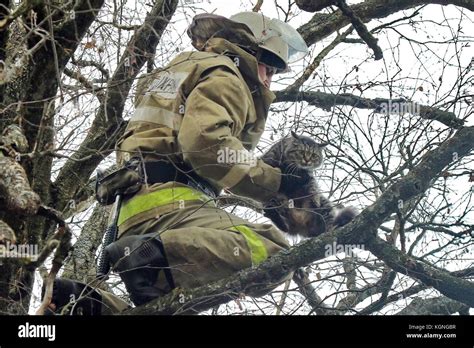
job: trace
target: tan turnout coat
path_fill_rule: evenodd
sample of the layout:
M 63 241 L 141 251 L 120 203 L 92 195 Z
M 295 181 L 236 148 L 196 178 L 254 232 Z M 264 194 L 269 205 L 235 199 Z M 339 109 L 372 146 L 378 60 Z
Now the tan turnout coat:
M 218 190 L 227 189 L 235 194 L 252 198 L 259 201 L 266 201 L 279 190 L 280 182 L 280 170 L 254 159 L 248 163 L 232 163 L 232 152 L 242 159 L 255 148 L 264 130 L 268 109 L 275 96 L 258 81 L 257 61 L 254 57 L 235 45 L 221 38 L 209 39 L 207 52 L 185 52 L 180 54 L 165 67 L 150 74 L 140 82 L 137 90 L 136 109 L 123 136 L 117 144 L 118 160 L 120 164 L 134 156 L 138 156 L 148 161 L 166 158 L 176 163 L 184 162 L 210 183 Z M 249 222 L 218 208 L 213 200 L 180 201 L 179 196 L 175 201 L 139 212 L 120 225 L 120 235 L 139 234 L 155 232 L 160 234 L 176 286 L 182 287 L 195 287 L 229 276 L 240 270 L 256 264 L 273 254 L 289 246 L 280 231 L 270 224 L 258 224 Z M 179 183 L 169 182 L 144 186 L 137 194 L 122 203 L 128 204 L 138 197 L 155 198 L 187 186 Z M 155 285 L 165 292 L 170 291 L 162 273 Z

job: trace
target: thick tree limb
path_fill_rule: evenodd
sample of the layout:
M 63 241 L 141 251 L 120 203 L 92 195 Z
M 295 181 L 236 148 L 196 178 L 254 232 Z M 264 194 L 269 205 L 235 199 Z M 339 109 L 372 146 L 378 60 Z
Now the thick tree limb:
M 61 247 L 62 249 L 62 256 L 66 257 L 70 247 L 71 232 L 63 217 L 61 213 L 50 207 L 45 206 L 41 205 L 38 210 L 38 215 L 42 216 L 55 222 L 58 226 L 58 230 L 45 244 L 36 261 L 30 263 L 26 266 L 29 270 L 33 270 L 41 266 L 49 256 L 56 248 Z M 61 239 L 66 236 L 64 241 Z
M 373 254 L 384 261 L 389 267 L 398 272 L 419 280 L 424 284 L 435 288 L 443 294 L 448 297 L 464 303 L 474 308 L 474 283 L 462 279 L 451 275 L 447 272 L 441 269 L 436 268 L 426 263 L 417 261 L 416 259 L 401 252 L 399 250 L 377 237 L 375 237 L 367 243 L 367 249 Z
M 55 184 L 58 190 L 57 209 L 63 209 L 69 200 L 74 198 L 75 194 L 86 184 L 90 175 L 100 162 L 113 150 L 116 140 L 123 130 L 122 123 L 122 114 L 125 102 L 134 79 L 146 61 L 149 54 L 154 52 L 163 32 L 177 7 L 178 0 L 162 0 L 156 2 L 146 17 L 143 25 L 135 34 L 129 42 L 129 48 L 124 53 L 117 69 L 108 83 L 105 102 L 102 103 L 88 134 L 78 150 L 74 154 L 70 160 L 66 162 L 59 174 Z
M 400 11 L 427 4 L 454 5 L 462 7 L 474 11 L 474 0 L 434 0 L 430 1 L 424 0 L 368 0 L 351 6 L 352 11 L 365 23 L 377 18 L 383 18 Z M 318 13 L 306 24 L 300 27 L 298 30 L 309 46 L 330 35 L 336 31 L 350 24 L 350 20 L 339 10 L 331 14 L 326 14 Z M 300 1 L 308 4 L 314 2 L 311 0 L 307 1 Z M 315 5 L 318 2 L 314 1 Z M 316 8 L 316 11 L 320 9 Z
M 6 41 L 6 39 L 7 35 L 5 30 L 1 30 L 7 26 L 10 20 L 9 18 L 10 12 L 10 7 L 11 5 L 10 0 L 0 0 L 0 60 L 4 60 L 5 56 L 4 48 Z
M 24 169 L 18 162 L 20 158 L 18 151 L 25 151 L 27 147 L 27 141 L 20 128 L 15 125 L 10 125 L 4 129 L 0 141 L 0 201 L 3 201 L 6 210 L 12 213 L 17 213 L 23 215 L 33 215 L 37 212 L 40 200 L 38 195 L 32 190 Z
M 461 312 L 469 309 L 469 307 L 464 304 L 446 297 L 442 296 L 443 297 L 432 298 L 428 299 L 416 298 L 406 307 L 402 310 L 396 313 L 396 315 L 451 315 L 457 312 Z
M 337 0 L 296 0 L 295 2 L 296 4 L 301 10 L 309 12 L 315 12 L 323 10 L 325 8 L 335 4 Z
M 38 209 L 40 201 L 39 197 L 31 188 L 25 172 L 22 166 L 13 159 L 9 157 L 4 157 L 0 152 L 0 198 L 5 202 L 5 209 L 12 213 L 24 215 L 35 215 Z
M 38 315 L 43 315 L 46 309 L 51 302 L 53 290 L 54 280 L 57 274 L 62 266 L 64 261 L 67 256 L 71 246 L 71 232 L 69 228 L 66 224 L 60 225 L 56 234 L 54 235 L 53 239 L 59 242 L 52 263 L 52 267 L 45 281 L 45 294 L 43 298 L 42 302 L 39 308 L 36 313 Z
M 367 285 L 362 288 L 358 289 L 354 288 L 348 295 L 339 302 L 336 308 L 341 311 L 340 314 L 352 310 L 358 304 L 367 298 L 381 292 L 382 293 L 381 297 L 385 299 L 392 285 L 396 275 L 396 272 L 385 272 L 378 282 L 374 284 Z
M 474 283 L 454 277 L 445 271 L 436 269 L 424 263 L 407 256 L 376 236 L 377 227 L 397 209 L 399 200 L 406 201 L 425 192 L 446 166 L 452 162 L 454 152 L 458 158 L 468 155 L 474 146 L 474 127 L 468 127 L 460 130 L 450 139 L 437 148 L 425 154 L 420 163 L 405 176 L 386 190 L 375 203 L 360 213 L 351 223 L 333 231 L 305 241 L 266 260 L 257 267 L 246 269 L 230 277 L 208 285 L 193 289 L 175 289 L 172 293 L 131 310 L 126 314 L 172 314 L 195 313 L 232 300 L 242 293 L 252 293 L 276 282 L 289 272 L 326 257 L 326 246 L 335 242 L 345 244 L 363 244 L 396 271 L 407 273 L 412 277 L 435 288 L 452 299 L 474 306 Z
M 15 244 L 16 242 L 16 236 L 13 230 L 9 225 L 4 222 L 5 221 L 0 220 L 0 245 L 9 243 L 11 244 Z
M 421 105 L 404 100 L 405 99 L 392 100 L 381 98 L 372 99 L 364 98 L 352 94 L 344 93 L 336 95 L 334 94 L 316 91 L 306 91 L 284 90 L 275 92 L 277 97 L 275 102 L 287 102 L 304 101 L 311 105 L 319 107 L 325 110 L 329 110 L 337 105 L 347 105 L 362 109 L 373 109 L 379 112 L 393 112 L 394 106 L 398 104 L 398 110 L 418 114 L 421 118 L 438 121 L 448 126 L 456 129 L 460 128 L 464 124 L 463 120 L 456 117 L 454 113 L 448 111 L 444 111 L 433 107 Z
M 63 26 L 56 30 L 44 22 L 39 30 L 43 29 L 45 37 L 51 36 L 51 32 L 54 37 L 50 37 L 48 41 L 43 43 L 40 49 L 36 51 L 32 58 L 35 63 L 28 66 L 32 68 L 29 74 L 28 88 L 26 97 L 28 101 L 37 101 L 37 103 L 30 103 L 25 110 L 25 117 L 29 122 L 25 128 L 25 133 L 32 147 L 37 141 L 38 128 L 44 115 L 44 109 L 48 105 L 43 101 L 53 99 L 56 95 L 59 82 L 57 77 L 63 70 L 71 56 L 71 52 L 74 52 L 87 30 L 93 22 L 105 0 L 81 0 L 74 2 L 74 13 L 76 14 L 73 19 L 65 19 Z M 32 35 L 29 41 L 29 50 L 38 43 L 38 35 Z M 41 7 L 48 6 L 41 3 L 34 3 L 39 7 L 38 11 L 45 12 Z M 54 47 L 50 43 L 54 43 Z
M 107 227 L 108 220 L 108 216 L 110 212 L 110 206 L 105 206 L 97 205 L 94 209 L 92 214 L 88 221 L 85 224 L 79 237 L 74 245 L 74 248 L 66 262 L 62 276 L 66 278 L 80 281 L 87 284 L 96 279 L 96 262 L 95 257 L 97 249 L 101 242 L 104 233 Z

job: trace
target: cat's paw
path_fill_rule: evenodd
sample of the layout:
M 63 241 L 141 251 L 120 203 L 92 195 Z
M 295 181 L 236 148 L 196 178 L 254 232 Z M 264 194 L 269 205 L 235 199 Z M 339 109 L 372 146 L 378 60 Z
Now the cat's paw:
M 308 184 L 312 180 L 312 176 L 309 172 L 305 170 L 292 167 L 282 168 L 281 180 L 279 192 L 289 196 L 291 196 L 294 191 Z
M 264 209 L 273 208 L 285 207 L 288 203 L 288 198 L 284 195 L 280 193 L 276 193 L 269 201 L 264 204 Z

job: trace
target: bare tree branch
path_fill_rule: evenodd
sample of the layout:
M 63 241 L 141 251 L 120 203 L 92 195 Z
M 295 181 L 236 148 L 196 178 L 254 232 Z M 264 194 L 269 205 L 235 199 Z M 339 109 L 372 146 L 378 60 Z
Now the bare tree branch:
M 368 22 L 372 19 L 383 18 L 400 11 L 427 4 L 454 5 L 466 8 L 471 11 L 474 11 L 474 0 L 434 0 L 430 1 L 424 0 L 367 0 L 350 7 L 354 12 L 364 23 Z M 300 27 L 298 30 L 309 46 L 328 36 L 347 25 L 350 24 L 350 20 L 339 10 L 333 13 L 327 14 L 317 13 L 308 23 Z M 310 5 L 313 1 L 299 1 Z M 318 7 L 316 11 L 321 10 Z M 301 9 L 307 10 L 306 7 Z
M 147 55 L 154 52 L 163 32 L 177 7 L 178 0 L 162 0 L 156 2 L 146 17 L 144 24 L 135 34 L 129 42 L 129 49 L 126 50 L 121 58 L 120 64 L 108 83 L 105 102 L 101 106 L 92 125 L 91 129 L 80 147 L 63 167 L 55 183 L 58 190 L 57 203 L 58 209 L 63 209 L 69 200 L 73 199 L 75 195 L 87 182 L 90 175 L 100 162 L 113 150 L 115 142 L 124 129 L 122 114 L 125 102 L 134 79 L 147 60 Z
M 361 20 L 347 4 L 344 0 L 337 0 L 337 5 L 343 14 L 348 17 L 351 21 L 353 26 L 356 30 L 359 35 L 373 51 L 375 56 L 375 60 L 379 60 L 383 58 L 383 54 L 381 48 L 378 46 L 377 41 L 369 31 L 365 25 Z
M 417 297 L 406 307 L 400 311 L 394 315 L 451 315 L 457 312 L 461 312 L 469 309 L 469 307 L 464 304 L 446 297 L 443 296 L 435 298 L 425 299 Z
M 11 125 L 5 128 L 0 140 L 0 195 L 5 204 L 4 208 L 11 213 L 17 213 L 23 215 L 34 215 L 38 210 L 40 199 L 37 193 L 32 190 L 24 168 L 18 163 L 20 156 L 16 150 L 23 150 L 27 145 L 25 137 L 20 128 L 15 125 Z
M 324 58 L 340 43 L 344 41 L 347 37 L 353 30 L 352 26 L 343 33 L 339 35 L 326 47 L 320 52 L 310 65 L 308 65 L 301 76 L 297 79 L 296 79 L 294 83 L 286 88 L 285 91 L 296 91 L 302 86 L 304 82 L 308 80 L 313 73 L 318 67 Z
M 370 99 L 360 97 L 349 93 L 333 94 L 316 91 L 306 91 L 284 90 L 275 92 L 277 97 L 275 102 L 285 102 L 304 101 L 311 105 L 319 107 L 325 110 L 330 110 L 337 105 L 344 105 L 351 106 L 362 109 L 373 109 L 378 112 L 382 112 L 386 113 L 390 112 L 390 106 L 398 103 L 401 110 L 405 110 L 405 112 L 418 113 L 421 118 L 438 121 L 448 126 L 456 129 L 460 128 L 464 124 L 464 120 L 457 118 L 455 114 L 451 112 L 445 111 L 432 107 L 418 104 L 402 99 L 391 100 L 382 98 Z
M 261 8 L 261 7 L 263 4 L 263 0 L 258 0 L 254 7 L 252 9 L 253 12 L 259 12 Z
M 295 0 L 296 4 L 301 10 L 309 12 L 315 12 L 323 10 L 325 8 L 336 4 L 336 0 Z
M 399 200 L 406 201 L 425 192 L 446 166 L 452 162 L 454 152 L 460 158 L 467 155 L 474 146 L 474 126 L 461 129 L 450 139 L 437 148 L 425 154 L 420 162 L 410 173 L 387 189 L 374 204 L 362 211 L 351 223 L 333 231 L 305 241 L 268 259 L 256 267 L 246 269 L 230 277 L 211 284 L 192 289 L 177 289 L 171 293 L 127 312 L 126 314 L 173 314 L 196 313 L 226 302 L 235 298 L 241 293 L 251 294 L 276 282 L 288 273 L 325 257 L 325 246 L 336 242 L 344 244 L 357 244 L 364 243 L 367 249 L 383 260 L 391 268 L 421 281 L 425 284 L 433 287 L 448 297 L 474 307 L 474 283 L 453 276 L 444 270 L 438 269 L 404 254 L 376 236 L 377 227 L 391 214 L 396 211 Z
M 371 241 L 367 243 L 367 248 L 376 256 L 384 261 L 389 267 L 398 272 L 420 280 L 423 284 L 434 287 L 443 294 L 448 297 L 464 303 L 474 307 L 474 283 L 453 276 L 444 270 L 436 268 L 426 263 L 417 261 L 416 258 L 408 256 L 378 237 L 374 237 Z
M 104 206 L 98 205 L 94 208 L 93 212 L 88 220 L 85 224 L 79 237 L 74 245 L 74 248 L 66 262 L 64 269 L 63 277 L 80 281 L 87 284 L 95 280 L 96 274 L 96 260 L 95 256 L 108 222 L 107 218 L 110 212 L 110 206 Z
M 311 284 L 310 280 L 307 273 L 301 268 L 296 270 L 293 277 L 293 281 L 299 286 L 299 290 L 306 299 L 314 312 L 318 315 L 339 314 L 332 309 L 325 306 L 322 299 L 318 296 L 315 288 Z

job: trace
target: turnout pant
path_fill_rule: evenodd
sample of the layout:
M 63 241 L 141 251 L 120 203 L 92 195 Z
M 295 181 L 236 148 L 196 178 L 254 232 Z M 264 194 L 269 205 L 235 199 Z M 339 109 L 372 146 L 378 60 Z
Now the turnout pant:
M 232 275 L 241 270 L 258 264 L 270 256 L 290 246 L 281 232 L 271 224 L 254 224 L 217 207 L 214 201 L 188 186 L 176 183 L 154 184 L 142 189 L 139 196 L 143 202 L 150 202 L 144 197 L 167 203 L 150 208 L 148 203 L 146 214 L 140 214 L 147 219 L 141 222 L 133 221 L 140 206 L 140 201 L 132 198 L 122 206 L 121 213 L 129 220 L 121 221 L 119 238 L 131 235 L 155 233 L 159 235 L 163 243 L 165 255 L 176 287 L 189 289 L 210 283 Z M 99 290 L 103 298 L 102 314 L 111 314 L 119 312 L 127 308 L 127 304 L 113 294 Z M 163 271 L 159 273 L 155 286 L 162 294 L 172 291 Z M 290 277 L 290 273 L 274 284 L 266 284 L 263 292 L 249 294 L 253 296 L 260 296 L 270 291 Z M 190 193 L 201 196 L 196 200 Z M 172 200 L 163 200 L 164 195 Z

